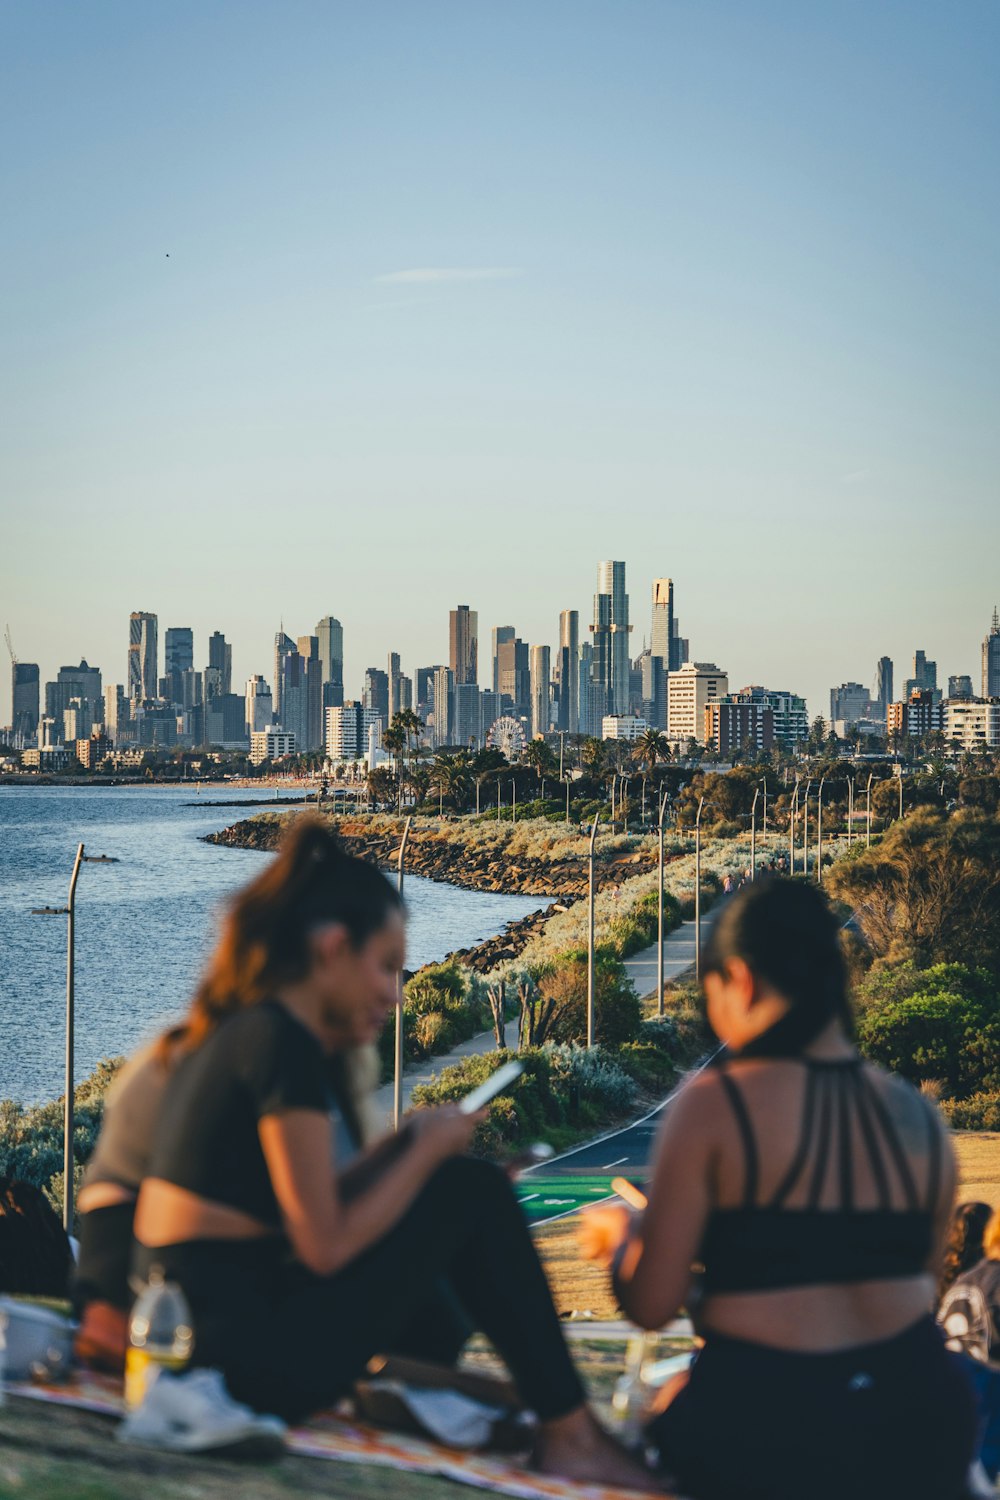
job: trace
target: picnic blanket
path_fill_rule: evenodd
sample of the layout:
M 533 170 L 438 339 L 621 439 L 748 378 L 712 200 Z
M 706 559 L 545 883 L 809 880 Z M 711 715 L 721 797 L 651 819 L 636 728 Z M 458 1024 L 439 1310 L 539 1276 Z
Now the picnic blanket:
M 526 1500 L 623 1500 L 631 1492 L 563 1481 L 530 1473 L 505 1457 L 477 1454 L 438 1445 L 422 1439 L 359 1424 L 339 1413 L 326 1413 L 287 1433 L 287 1449 L 292 1454 L 323 1460 L 357 1463 L 439 1476 L 472 1487 Z M 6 1390 L 13 1395 L 119 1418 L 125 1413 L 120 1380 L 80 1370 L 63 1384 L 9 1383 Z

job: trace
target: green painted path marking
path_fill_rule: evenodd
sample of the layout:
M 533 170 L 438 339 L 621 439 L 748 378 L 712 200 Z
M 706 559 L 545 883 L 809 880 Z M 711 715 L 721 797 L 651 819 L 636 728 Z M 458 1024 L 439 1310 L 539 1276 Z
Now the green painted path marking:
M 530 1224 L 536 1224 L 571 1213 L 611 1196 L 611 1176 L 589 1174 L 576 1176 L 525 1176 L 516 1185 L 517 1194 Z

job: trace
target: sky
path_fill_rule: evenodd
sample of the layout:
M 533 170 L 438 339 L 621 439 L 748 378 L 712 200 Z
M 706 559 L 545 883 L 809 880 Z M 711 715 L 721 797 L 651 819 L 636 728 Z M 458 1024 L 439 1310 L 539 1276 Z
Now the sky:
M 479 611 L 482 664 L 492 624 L 513 623 L 524 640 L 556 646 L 561 608 L 590 619 L 599 559 L 626 560 L 636 654 L 648 629 L 651 579 L 670 575 L 693 659 L 715 661 L 737 686 L 753 681 L 806 694 L 811 714 L 828 712 L 828 688 L 848 679 L 871 685 L 877 656 L 892 655 L 899 687 L 916 648 L 979 683 L 979 647 L 1000 594 L 1000 90 L 1000 9 L 993 0 L 809 0 L 279 0 L 7 1 L 0 18 L 0 621 L 45 680 L 81 657 L 124 682 L 129 611 L 152 610 L 166 627 L 192 625 L 199 667 L 215 628 L 233 642 L 234 685 L 271 668 L 274 631 L 305 634 L 327 613 L 344 622 L 347 693 L 359 695 L 364 668 L 399 650 L 404 671 L 448 659 L 448 609 L 464 602 Z M 10 721 L 9 673 L 0 671 L 0 723 Z

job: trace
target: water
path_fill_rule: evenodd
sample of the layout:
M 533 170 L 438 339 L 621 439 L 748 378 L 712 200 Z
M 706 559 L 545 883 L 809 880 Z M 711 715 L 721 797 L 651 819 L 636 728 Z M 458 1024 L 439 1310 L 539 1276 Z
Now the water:
M 120 864 L 82 866 L 76 896 L 76 1074 L 77 1081 L 101 1059 L 126 1052 L 181 1014 L 213 939 L 215 914 L 223 898 L 260 869 L 264 854 L 200 843 L 200 836 L 252 814 L 252 809 L 202 807 L 193 787 L 0 788 L 0 1096 L 28 1103 L 54 1098 L 63 1092 L 66 918 L 29 914 L 34 907 L 65 905 L 77 843 L 84 842 L 87 855 L 114 855 Z M 507 922 L 539 908 L 538 898 L 472 892 L 407 875 L 408 965 L 414 968 L 498 933 Z M 256 793 L 204 789 L 200 801 L 253 798 Z

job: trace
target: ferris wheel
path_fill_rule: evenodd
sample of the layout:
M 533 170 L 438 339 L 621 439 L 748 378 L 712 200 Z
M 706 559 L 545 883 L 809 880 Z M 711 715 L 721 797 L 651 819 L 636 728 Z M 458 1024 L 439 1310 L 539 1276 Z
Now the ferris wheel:
M 522 724 L 511 716 L 503 716 L 494 721 L 487 733 L 486 742 L 488 747 L 499 749 L 509 762 L 513 763 L 521 757 L 525 743 L 525 736 Z

